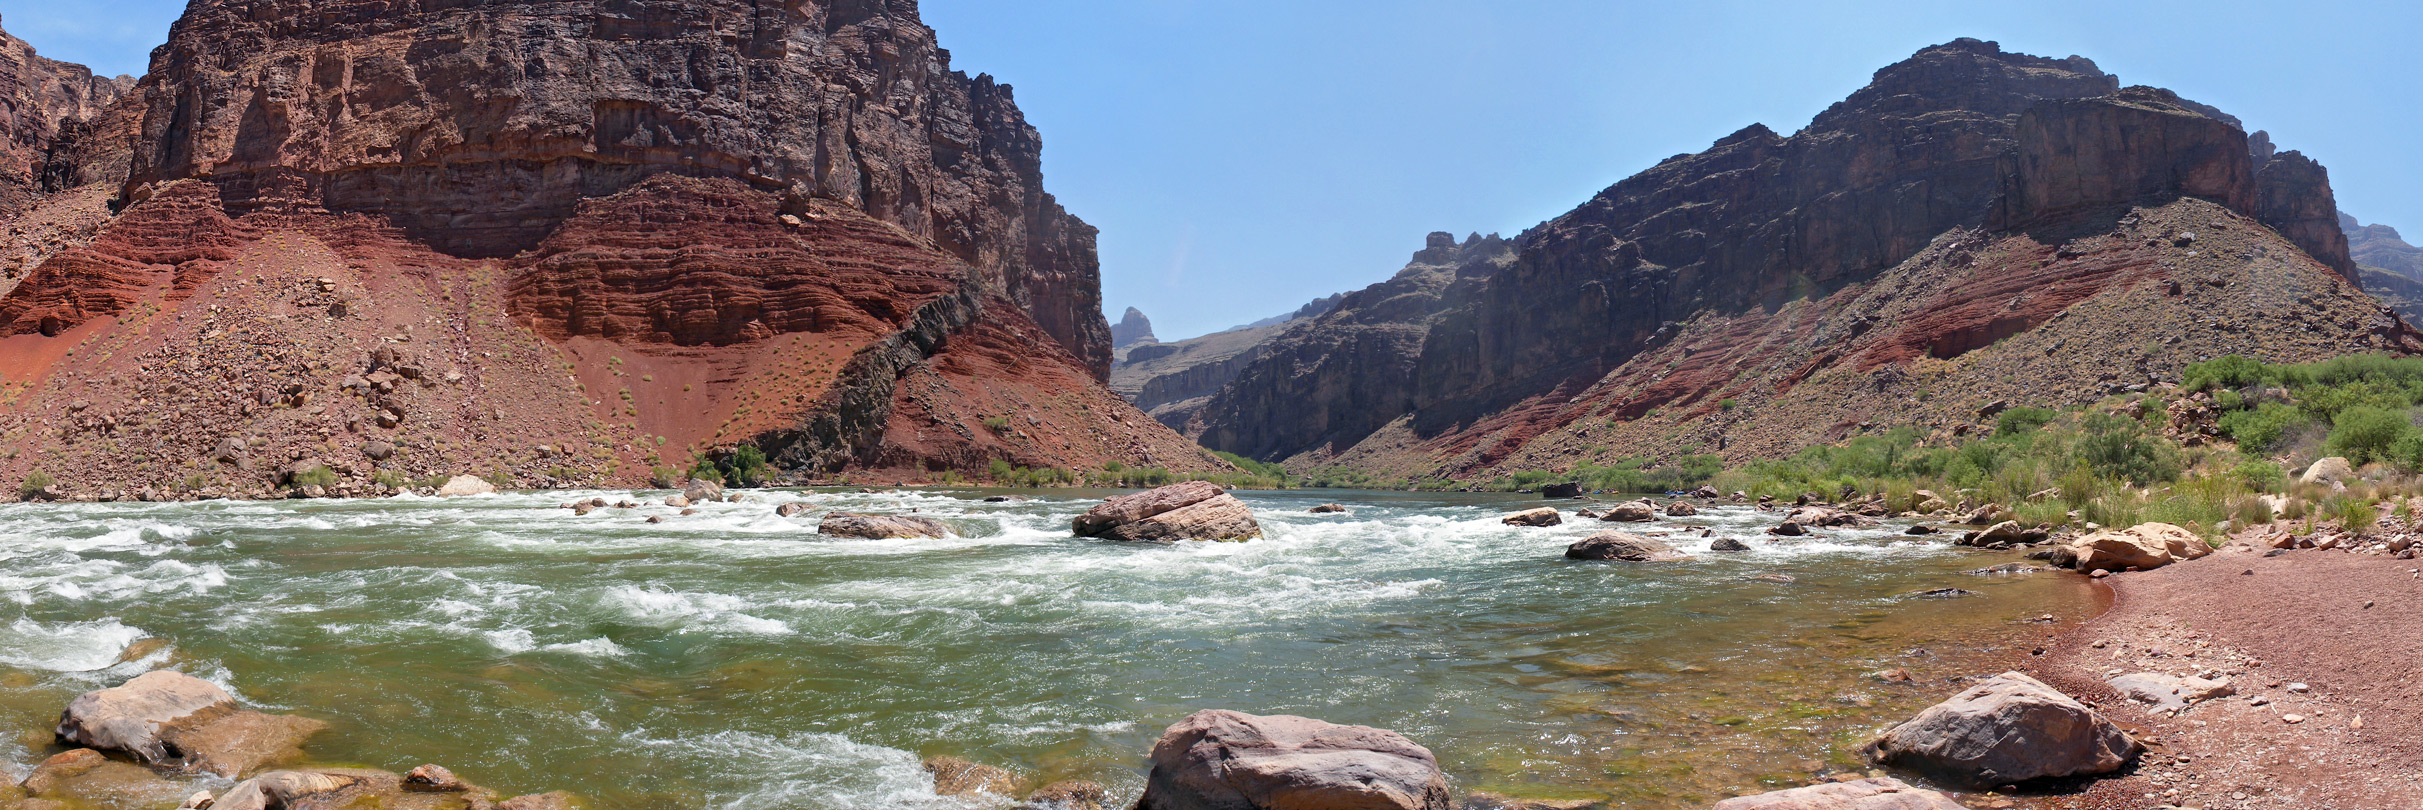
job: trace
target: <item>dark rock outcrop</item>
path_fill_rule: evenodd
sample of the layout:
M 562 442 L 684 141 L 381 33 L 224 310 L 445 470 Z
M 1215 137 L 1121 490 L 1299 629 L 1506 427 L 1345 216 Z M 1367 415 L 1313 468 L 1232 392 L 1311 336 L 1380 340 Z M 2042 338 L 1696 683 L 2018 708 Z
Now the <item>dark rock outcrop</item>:
M 1140 343 L 1157 342 L 1150 320 L 1138 309 L 1131 307 L 1126 310 L 1122 319 L 1111 327 L 1111 336 L 1114 349 L 1123 349 Z
M 97 77 L 89 68 L 40 56 L 30 44 L 0 31 L 0 212 L 12 216 L 37 194 L 65 190 L 81 184 L 74 174 L 48 175 L 54 152 L 70 152 L 94 123 L 136 84 L 132 77 Z

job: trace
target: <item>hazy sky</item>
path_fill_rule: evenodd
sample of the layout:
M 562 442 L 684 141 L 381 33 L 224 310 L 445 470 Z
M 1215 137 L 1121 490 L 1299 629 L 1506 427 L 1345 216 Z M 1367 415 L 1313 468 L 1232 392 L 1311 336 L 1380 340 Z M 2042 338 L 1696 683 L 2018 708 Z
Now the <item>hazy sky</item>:
M 2083 2 L 1631 2 L 1564 0 L 923 0 L 923 12 L 962 71 L 990 73 L 1016 86 L 1021 105 L 1045 136 L 1047 185 L 1071 210 L 1101 228 L 1107 309 L 1143 308 L 1165 339 L 1189 336 L 1291 310 L 1306 300 L 1378 281 L 1399 269 L 1429 231 L 1515 233 L 1574 207 L 1614 181 L 1759 121 L 1787 133 L 1866 82 L 1871 73 L 1928 45 L 1969 35 L 2045 56 L 2086 55 L 2127 83 L 2163 86 L 2225 110 L 2329 165 L 2342 207 L 2367 221 L 2423 229 L 2423 65 L 2412 39 L 2423 26 L 2423 3 Z M 0 0 L 5 27 L 51 56 L 138 75 L 183 3 L 160 0 Z

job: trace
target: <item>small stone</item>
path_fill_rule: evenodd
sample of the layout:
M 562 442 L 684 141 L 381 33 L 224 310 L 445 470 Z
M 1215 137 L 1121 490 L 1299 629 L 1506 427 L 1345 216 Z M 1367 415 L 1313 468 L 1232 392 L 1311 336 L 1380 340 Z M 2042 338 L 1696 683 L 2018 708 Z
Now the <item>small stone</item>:
M 2288 724 L 2294 725 L 2303 723 L 2306 718 L 2298 714 L 2287 714 L 2282 716 L 2282 721 Z
M 2292 683 L 2287 686 L 2288 691 L 2302 694 L 2310 691 L 2310 685 L 2301 682 L 2296 683 Z

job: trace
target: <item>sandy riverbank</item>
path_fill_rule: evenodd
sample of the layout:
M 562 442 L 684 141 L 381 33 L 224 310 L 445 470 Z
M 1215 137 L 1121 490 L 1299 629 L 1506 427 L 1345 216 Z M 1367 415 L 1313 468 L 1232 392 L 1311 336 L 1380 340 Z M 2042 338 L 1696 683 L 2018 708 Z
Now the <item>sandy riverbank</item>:
M 2338 550 L 2278 551 L 2242 536 L 2212 556 L 2152 571 L 2110 577 L 2115 599 L 2105 615 L 2073 628 L 2025 670 L 2081 698 L 2145 737 L 2155 750 L 2121 776 L 2088 783 L 2077 793 L 2022 798 L 2023 806 L 2067 810 L 2180 807 L 2207 810 L 2405 810 L 2423 807 L 2423 576 L 2416 561 Z M 2103 679 L 2122 672 L 2230 675 L 2238 693 L 2167 717 L 2120 696 Z

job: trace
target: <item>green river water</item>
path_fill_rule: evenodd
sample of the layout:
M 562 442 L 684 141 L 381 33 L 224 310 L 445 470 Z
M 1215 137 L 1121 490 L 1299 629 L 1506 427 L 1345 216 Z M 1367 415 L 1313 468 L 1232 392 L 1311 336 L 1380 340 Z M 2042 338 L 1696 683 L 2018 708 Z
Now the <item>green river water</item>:
M 1762 533 L 1781 517 L 1735 506 L 1633 530 L 1666 533 L 1698 562 L 1652 566 L 1566 562 L 1563 546 L 1607 526 L 1586 520 L 1547 530 L 1504 527 L 1498 517 L 1540 503 L 1530 496 L 1243 492 L 1270 534 L 1256 543 L 1132 547 L 1069 537 L 1068 520 L 1110 493 L 1055 490 L 1018 503 L 983 504 L 983 492 L 764 492 L 684 518 L 661 506 L 578 515 L 554 507 L 577 496 L 658 503 L 666 493 L 528 493 L 455 500 L 10 506 L 0 509 L 0 770 L 17 777 L 54 750 L 48 726 L 73 695 L 167 666 L 221 683 L 250 704 L 330 721 L 308 749 L 316 762 L 403 770 L 432 761 L 506 793 L 574 790 L 593 808 L 1005 808 L 1004 801 L 937 797 L 919 759 L 946 753 L 1017 770 L 1029 783 L 1092 778 L 1132 801 L 1159 730 L 1201 708 L 1293 714 L 1399 730 L 1436 751 L 1458 788 L 1540 798 L 1607 798 L 1625 807 L 1682 808 L 1855 765 L 1847 753 L 1862 739 L 1957 690 L 1944 680 L 2007 661 L 2099 607 L 2090 585 L 2065 573 L 1993 578 L 1965 572 L 2016 558 L 1896 534 L 1906 523 L 1773 544 Z M 818 515 L 830 510 L 917 513 L 946 520 L 964 540 L 824 542 L 812 534 Z M 1709 554 L 1701 529 L 1749 542 L 1750 553 Z M 1885 684 L 1866 674 L 1895 666 L 1916 672 L 1922 685 Z M 1950 586 L 1979 593 L 1954 600 L 1913 595 Z M 773 512 L 789 500 L 814 507 L 794 519 Z M 1351 507 L 1348 515 L 1306 514 L 1331 500 Z

